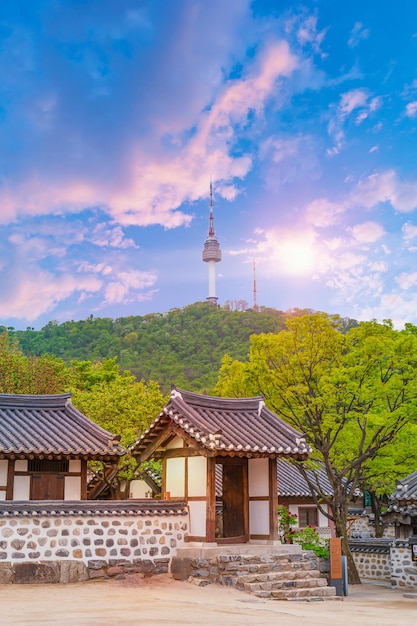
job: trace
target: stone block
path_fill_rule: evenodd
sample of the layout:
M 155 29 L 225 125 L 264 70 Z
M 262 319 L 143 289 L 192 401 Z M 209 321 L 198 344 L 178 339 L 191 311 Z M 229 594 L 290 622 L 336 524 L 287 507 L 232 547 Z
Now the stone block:
M 0 566 L 0 584 L 6 584 L 10 583 L 12 579 L 13 573 L 12 565 L 9 563 L 1 563 Z
M 17 584 L 34 584 L 55 583 L 59 583 L 59 567 L 57 562 L 39 562 L 37 563 L 17 563 L 13 565 L 13 582 Z
M 185 558 L 173 557 L 171 561 L 171 574 L 175 580 L 180 580 L 184 581 L 188 579 L 191 574 L 192 566 L 193 559 L 189 558 Z
M 59 563 L 60 569 L 60 573 L 59 582 L 64 584 L 69 583 L 78 582 L 82 582 L 89 579 L 87 568 L 83 562 L 77 561 L 62 561 Z

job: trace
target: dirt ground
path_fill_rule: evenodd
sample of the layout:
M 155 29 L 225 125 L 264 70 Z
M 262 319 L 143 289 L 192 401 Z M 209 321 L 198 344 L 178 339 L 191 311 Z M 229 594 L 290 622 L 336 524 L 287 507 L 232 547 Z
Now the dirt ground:
M 213 585 L 201 588 L 186 582 L 175 581 L 168 575 L 161 575 L 146 579 L 138 574 L 122 580 L 94 581 L 79 584 L 59 585 L 0 585 L 0 624 L 26 626 L 128 626 L 132 625 L 153 626 L 166 624 L 193 625 L 242 626 L 246 624 L 261 626 L 272 624 L 306 626 L 329 624 L 340 626 L 415 626 L 417 622 L 417 598 L 405 598 L 403 592 L 384 587 L 367 584 L 350 587 L 348 597 L 336 602 L 280 602 L 255 598 L 234 589 Z

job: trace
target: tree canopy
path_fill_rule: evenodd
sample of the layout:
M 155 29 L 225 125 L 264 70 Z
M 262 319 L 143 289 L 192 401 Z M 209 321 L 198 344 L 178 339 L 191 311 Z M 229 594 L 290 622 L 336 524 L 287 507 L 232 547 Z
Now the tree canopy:
M 333 488 L 333 498 L 319 492 L 318 484 L 309 479 L 302 464 L 300 469 L 316 497 L 318 503 L 327 502 L 331 509 L 337 535 L 344 539 L 345 554 L 349 552 L 347 542 L 347 513 L 349 501 L 357 488 L 363 483 L 373 462 L 381 463 L 390 446 L 397 441 L 402 430 L 414 422 L 417 393 L 417 337 L 412 333 L 395 331 L 390 323 L 364 322 L 342 334 L 339 330 L 340 318 L 322 314 L 314 314 L 286 320 L 286 329 L 276 334 L 262 334 L 252 337 L 248 361 L 238 362 L 225 357 L 215 392 L 223 396 L 262 394 L 268 406 L 306 436 L 314 451 L 311 459 L 324 463 L 328 478 Z M 349 567 L 356 575 L 352 559 Z
M 121 371 L 128 370 L 139 380 L 157 380 L 165 394 L 173 384 L 194 391 L 208 393 L 214 388 L 223 355 L 227 353 L 234 359 L 244 359 L 248 351 L 250 335 L 254 334 L 276 332 L 284 328 L 286 317 L 300 316 L 304 310 L 293 309 L 284 313 L 275 309 L 262 307 L 255 311 L 245 308 L 241 302 L 232 303 L 228 302 L 221 308 L 206 302 L 198 302 L 183 308 L 173 309 L 165 313 L 154 313 L 141 316 L 133 316 L 115 319 L 89 317 L 85 320 L 60 323 L 52 321 L 39 331 L 29 328 L 24 331 L 9 329 L 9 335 L 17 340 L 23 353 L 28 356 L 55 355 L 68 363 L 73 360 L 94 362 L 116 357 Z M 345 324 L 357 322 L 350 320 Z

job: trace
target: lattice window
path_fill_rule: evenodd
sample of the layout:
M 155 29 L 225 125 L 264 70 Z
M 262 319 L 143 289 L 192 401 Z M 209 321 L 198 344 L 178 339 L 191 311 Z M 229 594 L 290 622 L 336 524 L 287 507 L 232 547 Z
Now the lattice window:
M 55 460 L 35 459 L 33 460 L 29 460 L 28 465 L 28 473 L 68 473 L 69 469 L 69 460 Z
M 313 526 L 318 527 L 318 512 L 317 508 L 313 507 L 298 507 L 298 523 L 300 528 L 309 526 Z

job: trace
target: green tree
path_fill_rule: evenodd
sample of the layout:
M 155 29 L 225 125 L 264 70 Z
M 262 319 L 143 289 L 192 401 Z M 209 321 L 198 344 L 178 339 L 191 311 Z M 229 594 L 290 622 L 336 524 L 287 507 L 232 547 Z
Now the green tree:
M 33 356 L 27 357 L 20 350 L 16 340 L 11 340 L 6 330 L 0 334 L 0 393 L 41 394 L 62 393 L 68 384 L 68 369 L 64 361 L 54 356 L 46 355 L 41 357 Z
M 263 334 L 252 337 L 248 363 L 237 363 L 225 358 L 215 392 L 223 396 L 238 396 L 245 388 L 248 395 L 262 394 L 267 405 L 290 424 L 305 435 L 313 448 L 312 461 L 323 462 L 333 490 L 331 499 L 321 492 L 318 481 L 311 479 L 305 470 L 309 463 L 297 465 L 310 487 L 320 509 L 326 514 L 321 503 L 329 503 L 337 536 L 342 537 L 343 550 L 348 559 L 350 582 L 360 582 L 347 542 L 347 514 L 349 501 L 363 480 L 370 463 L 385 453 L 407 423 L 414 418 L 416 402 L 417 336 L 394 331 L 390 322 L 379 324 L 374 321 L 363 323 L 343 334 L 339 330 L 340 318 L 320 313 L 287 320 L 287 329 L 277 334 Z
M 155 381 L 139 381 L 127 371 L 120 373 L 116 359 L 104 359 L 103 362 L 92 363 L 87 361 L 79 362 L 72 362 L 72 398 L 75 406 L 104 429 L 121 436 L 121 443 L 125 446 L 131 445 L 135 440 L 150 424 L 158 415 L 167 400 L 160 391 L 159 384 Z
M 139 381 L 127 371 L 120 373 L 116 359 L 104 359 L 103 362 L 92 363 L 87 361 L 77 362 L 72 362 L 71 366 L 72 378 L 72 399 L 75 406 L 97 424 L 112 433 L 120 435 L 122 445 L 127 447 L 133 443 L 158 415 L 168 399 L 163 396 L 156 381 Z M 135 461 L 130 455 L 125 455 L 117 473 L 110 486 L 113 498 L 128 497 L 129 485 L 138 468 Z M 95 463 L 91 465 L 97 476 L 104 478 L 105 472 L 99 463 Z

